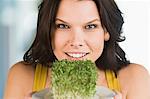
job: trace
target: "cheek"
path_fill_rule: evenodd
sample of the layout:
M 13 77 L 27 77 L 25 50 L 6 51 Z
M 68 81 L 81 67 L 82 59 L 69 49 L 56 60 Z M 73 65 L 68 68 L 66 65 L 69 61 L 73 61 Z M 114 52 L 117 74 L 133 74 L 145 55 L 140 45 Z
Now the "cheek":
M 57 59 L 60 60 L 64 58 L 63 55 L 62 50 L 65 45 L 67 41 L 67 37 L 64 33 L 56 32 L 54 37 L 53 44 L 53 51 Z
M 97 49 L 101 49 L 99 48 L 103 47 L 104 41 L 104 36 L 103 32 L 99 32 L 101 33 L 95 33 L 95 35 L 91 35 L 89 41 L 91 44 L 92 47 L 93 45 L 93 48 Z
M 54 45 L 54 49 L 61 48 L 64 46 L 67 41 L 67 35 L 63 34 L 65 33 L 61 33 L 57 32 L 59 33 L 55 33 L 53 44 Z
M 101 53 L 103 49 L 104 45 L 104 39 L 100 37 L 96 39 L 93 39 L 93 41 L 91 47 L 93 48 L 94 52 L 99 53 Z
M 102 35 L 98 34 L 100 35 L 97 35 L 93 37 L 92 36 L 89 42 L 90 48 L 92 49 L 93 53 L 91 56 L 91 59 L 94 61 L 96 61 L 101 55 L 103 51 L 104 45 L 104 35 L 100 34 Z

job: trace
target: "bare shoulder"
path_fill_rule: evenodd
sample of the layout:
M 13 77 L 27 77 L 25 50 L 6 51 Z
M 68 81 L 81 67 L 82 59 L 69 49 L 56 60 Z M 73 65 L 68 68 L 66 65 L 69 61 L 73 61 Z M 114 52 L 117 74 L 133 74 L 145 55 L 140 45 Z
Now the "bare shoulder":
M 138 79 L 141 78 L 140 80 L 149 79 L 150 75 L 149 77 L 149 72 L 148 71 L 144 66 L 137 64 L 129 64 L 128 66 L 119 71 L 119 74 L 122 76 L 130 77 L 127 79 L 136 80 Z
M 25 63 L 26 62 L 19 62 L 15 64 L 9 69 L 9 72 L 8 77 L 10 77 L 18 80 L 19 77 L 20 79 L 20 80 L 24 81 L 28 81 L 29 80 L 34 76 L 34 67 Z M 30 79 L 26 79 L 29 78 L 30 78 Z
M 142 76 L 143 79 L 143 75 L 145 77 L 149 77 L 149 73 L 147 69 L 143 66 L 138 64 L 129 64 L 129 65 L 121 70 L 120 71 L 119 73 L 122 75 L 125 75 L 123 74 L 128 75 L 131 77 L 134 77 L 131 79 L 140 77 Z
M 119 71 L 119 77 L 121 84 L 122 87 L 124 91 L 126 91 L 127 96 L 128 98 L 126 99 L 150 99 L 150 93 L 149 95 L 150 89 L 150 77 L 149 73 L 145 68 L 144 66 L 137 64 L 129 64 L 128 66 Z
M 17 76 L 22 75 L 26 75 L 27 76 L 28 75 L 33 73 L 34 71 L 34 70 L 33 66 L 30 65 L 22 61 L 20 62 L 19 62 L 15 64 L 9 69 L 9 73 L 11 74 L 15 74 L 13 73 L 18 74 L 16 73 L 20 74 Z M 30 75 L 30 76 L 31 76 L 32 75 Z
M 8 98 L 13 97 L 17 99 L 24 97 L 25 93 L 26 93 L 31 90 L 32 90 L 33 81 L 34 77 L 34 70 L 33 66 L 25 64 L 24 62 L 19 62 L 15 64 L 9 69 L 8 76 L 6 84 L 6 86 L 4 94 L 5 99 L 10 99 Z

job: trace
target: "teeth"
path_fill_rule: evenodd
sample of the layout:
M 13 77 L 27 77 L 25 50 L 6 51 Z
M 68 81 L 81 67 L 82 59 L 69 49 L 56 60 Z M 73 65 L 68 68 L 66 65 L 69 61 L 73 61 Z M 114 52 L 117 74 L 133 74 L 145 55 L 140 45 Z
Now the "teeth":
M 68 55 L 74 58 L 80 58 L 86 55 L 87 54 L 73 54 L 67 53 Z

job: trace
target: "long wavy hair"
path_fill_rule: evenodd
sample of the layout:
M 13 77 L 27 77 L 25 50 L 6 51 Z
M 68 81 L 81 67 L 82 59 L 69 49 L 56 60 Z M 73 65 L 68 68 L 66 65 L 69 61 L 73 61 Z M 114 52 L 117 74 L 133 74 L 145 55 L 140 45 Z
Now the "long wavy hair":
M 122 13 L 119 9 L 114 0 L 93 0 L 95 3 L 97 7 L 103 28 L 104 28 L 108 31 L 110 35 L 110 39 L 104 43 L 104 48 L 101 56 L 96 60 L 96 64 L 99 69 L 104 70 L 108 70 L 106 69 L 112 70 L 117 72 L 118 71 L 122 68 L 127 66 L 127 65 L 131 63 L 126 59 L 125 55 L 126 55 L 122 48 L 120 47 L 118 43 L 124 41 L 125 39 L 125 37 L 121 36 L 122 30 L 122 26 L 124 22 L 122 15 Z M 54 34 L 56 29 L 55 20 L 61 0 L 43 0 L 39 7 L 38 19 L 37 23 L 37 27 L 36 36 L 34 41 L 31 46 L 24 55 L 23 60 L 24 58 L 24 61 L 32 65 L 36 65 L 38 63 L 43 64 L 43 66 L 46 66 L 51 67 L 50 63 L 55 62 L 53 61 L 57 60 L 53 52 L 52 45 L 52 38 Z M 83 0 L 79 0 L 77 1 L 81 1 Z

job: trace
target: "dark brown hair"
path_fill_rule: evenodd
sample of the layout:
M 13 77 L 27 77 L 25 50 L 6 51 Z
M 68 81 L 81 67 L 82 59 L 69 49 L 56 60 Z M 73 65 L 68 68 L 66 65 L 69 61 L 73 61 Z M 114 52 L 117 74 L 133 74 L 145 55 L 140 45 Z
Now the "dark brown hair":
M 121 42 L 125 40 L 125 39 L 126 38 L 121 36 L 122 30 L 122 26 L 124 22 L 123 19 L 122 14 L 118 7 L 114 1 L 115 0 L 93 0 L 96 4 L 101 19 L 102 25 L 108 31 L 110 35 L 110 37 L 109 41 L 105 42 L 104 47 L 104 49 L 102 55 L 96 60 L 96 64 L 98 68 L 104 70 L 109 69 L 115 71 L 117 71 L 126 66 L 130 63 L 126 58 L 125 55 L 125 53 L 119 45 L 118 42 Z M 50 66 L 49 63 L 55 62 L 56 58 L 53 52 L 51 42 L 53 38 L 51 38 L 56 29 L 55 24 L 55 20 L 61 0 L 43 0 L 39 7 L 38 19 L 37 26 L 37 33 L 35 39 L 33 43 L 29 49 L 25 54 L 23 58 L 25 62 L 26 62 L 33 65 L 34 64 L 35 65 L 38 63 L 43 64 L 43 66 Z

